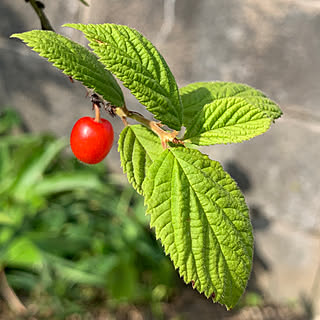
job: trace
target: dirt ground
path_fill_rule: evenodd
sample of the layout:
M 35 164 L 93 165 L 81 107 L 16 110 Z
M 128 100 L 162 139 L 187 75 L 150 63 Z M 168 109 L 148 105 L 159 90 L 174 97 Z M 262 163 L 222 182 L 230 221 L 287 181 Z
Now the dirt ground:
M 119 309 L 116 313 L 111 314 L 108 310 L 101 308 L 89 311 L 85 315 L 74 314 L 64 319 L 67 320 L 156 320 L 208 320 L 206 319 L 215 320 L 311 320 L 311 316 L 304 309 L 291 306 L 268 304 L 261 306 L 249 306 L 236 310 L 226 311 L 225 308 L 208 300 L 203 299 L 192 290 L 185 290 L 180 296 L 175 298 L 172 302 L 163 305 L 164 314 L 161 318 L 152 316 L 150 309 L 146 307 L 141 308 L 130 306 Z M 62 319 L 48 314 L 47 316 L 29 315 L 30 316 L 19 317 L 8 310 L 7 306 L 0 300 L 0 320 L 43 320 L 47 319 L 58 320 Z

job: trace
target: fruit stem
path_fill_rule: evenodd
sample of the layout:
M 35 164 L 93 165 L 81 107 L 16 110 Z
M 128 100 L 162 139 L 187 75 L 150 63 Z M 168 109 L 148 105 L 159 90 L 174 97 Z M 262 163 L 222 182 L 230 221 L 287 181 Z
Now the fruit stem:
M 94 121 L 100 123 L 101 121 L 100 113 L 100 109 L 98 105 L 94 103 L 93 105 L 95 112 L 95 117 Z
M 177 131 L 167 132 L 160 127 L 164 126 L 161 123 L 147 119 L 140 114 L 136 112 L 128 110 L 124 104 L 124 106 L 120 108 L 116 108 L 116 113 L 121 119 L 130 118 L 135 120 L 141 123 L 150 129 L 159 136 L 163 149 L 166 149 L 167 147 L 168 142 L 170 142 L 178 144 L 178 143 L 182 144 L 184 143 L 176 138 L 176 137 L 178 133 Z

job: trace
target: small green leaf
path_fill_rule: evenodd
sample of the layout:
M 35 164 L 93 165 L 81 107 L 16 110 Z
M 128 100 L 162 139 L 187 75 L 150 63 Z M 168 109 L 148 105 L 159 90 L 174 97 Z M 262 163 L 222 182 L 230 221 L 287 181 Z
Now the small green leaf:
M 246 85 L 227 82 L 197 82 L 189 85 L 180 89 L 180 93 L 184 108 L 184 124 L 186 128 L 184 139 L 189 142 L 200 145 L 208 145 L 222 143 L 226 143 L 241 142 L 263 133 L 269 128 L 273 120 L 279 118 L 282 113 L 279 107 L 272 101 L 259 91 Z
M 52 31 L 36 30 L 18 34 L 14 34 L 11 36 L 22 40 L 41 56 L 46 58 L 56 67 L 62 70 L 67 75 L 82 82 L 86 86 L 92 89 L 106 100 L 117 106 L 123 106 L 124 102 L 123 94 L 118 84 L 110 72 L 105 69 L 94 54 L 84 47 Z
M 126 173 L 129 181 L 131 183 L 138 193 L 142 194 L 142 184 L 145 178 L 148 169 L 152 163 L 163 151 L 159 137 L 143 125 L 131 125 L 133 126 L 128 126 L 121 132 L 119 140 L 119 148 L 118 148 L 124 173 Z
M 84 0 L 79 0 L 81 3 L 88 7 L 89 7 L 89 4 Z
M 106 65 L 107 69 L 117 76 L 123 83 L 142 104 L 146 106 L 148 110 L 154 114 L 156 118 L 173 129 L 180 130 L 182 122 L 182 106 L 176 82 L 165 60 L 153 45 L 137 31 L 126 26 L 111 24 L 92 25 L 74 24 L 66 24 L 64 25 L 82 31 L 90 42 L 90 46 L 100 59 L 101 62 Z
M 214 296 L 214 299 L 229 308 L 234 307 L 243 293 L 251 270 L 253 250 L 253 242 L 252 229 L 246 204 L 242 195 L 235 182 L 223 169 L 219 163 L 210 159 L 199 151 L 180 147 L 165 150 L 160 157 L 153 162 L 148 171 L 147 176 L 143 184 L 143 190 L 147 207 L 147 212 L 151 217 L 151 226 L 155 227 L 156 237 L 160 239 L 171 259 L 186 283 L 192 282 L 194 287 L 200 292 L 204 292 L 207 297 Z

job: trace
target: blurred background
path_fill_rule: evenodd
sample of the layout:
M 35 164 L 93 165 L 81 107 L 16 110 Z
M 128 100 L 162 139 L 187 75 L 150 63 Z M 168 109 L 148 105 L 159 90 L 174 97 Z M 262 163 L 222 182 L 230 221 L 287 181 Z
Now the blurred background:
M 206 300 L 181 281 L 150 230 L 144 212 L 143 199 L 133 191 L 122 174 L 116 144 L 104 164 L 93 166 L 82 165 L 73 158 L 68 147 L 68 137 L 74 123 L 79 117 L 91 114 L 91 105 L 84 88 L 78 83 L 71 83 L 68 78 L 20 42 L 9 38 L 10 34 L 41 28 L 39 20 L 30 4 L 22 0 L 0 0 L 0 269 L 4 269 L 8 283 L 28 308 L 30 319 L 292 319 L 320 319 L 320 138 L 319 80 L 320 68 L 320 0 L 198 0 L 87 0 L 89 7 L 77 0 L 44 0 L 45 12 L 54 30 L 81 43 L 86 43 L 80 32 L 60 27 L 63 23 L 117 23 L 136 28 L 155 44 L 167 61 L 180 87 L 195 81 L 223 80 L 246 83 L 261 90 L 280 105 L 284 114 L 267 133 L 244 143 L 203 148 L 203 152 L 220 162 L 239 184 L 249 205 L 255 233 L 255 254 L 253 271 L 246 294 L 236 309 L 227 313 L 224 308 Z M 17 319 L 4 297 L 0 302 L 0 320 Z M 127 107 L 142 112 L 144 108 L 125 90 Z M 120 120 L 112 119 L 117 138 L 123 126 Z M 7 284 L 0 274 L 0 288 Z

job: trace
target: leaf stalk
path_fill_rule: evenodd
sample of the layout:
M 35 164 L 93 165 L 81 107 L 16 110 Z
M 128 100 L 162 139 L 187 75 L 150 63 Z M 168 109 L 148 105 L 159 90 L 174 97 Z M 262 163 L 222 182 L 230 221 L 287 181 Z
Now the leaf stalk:
M 125 125 L 128 125 L 126 118 L 130 118 L 135 120 L 139 122 L 147 127 L 159 136 L 163 149 L 167 149 L 168 145 L 168 141 L 176 144 L 183 144 L 183 142 L 176 138 L 179 132 L 175 131 L 169 132 L 164 130 L 160 127 L 164 126 L 159 122 L 154 121 L 146 118 L 144 116 L 137 112 L 128 110 L 126 106 L 124 105 L 123 107 L 117 108 L 115 113 L 121 118 Z

